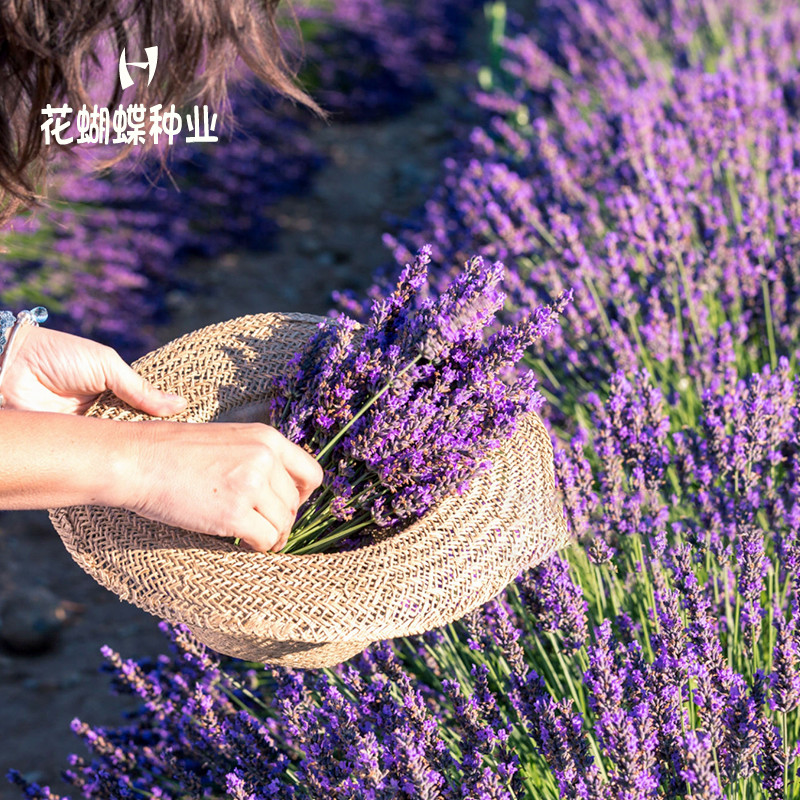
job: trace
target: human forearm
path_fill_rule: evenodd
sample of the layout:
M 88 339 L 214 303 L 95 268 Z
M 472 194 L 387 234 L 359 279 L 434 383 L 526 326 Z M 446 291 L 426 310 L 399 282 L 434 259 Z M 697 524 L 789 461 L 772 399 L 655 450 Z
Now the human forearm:
M 25 325 L 20 331 L 3 374 L 4 411 L 0 411 L 0 509 L 44 508 L 77 505 L 119 506 L 165 524 L 199 532 L 239 538 L 257 550 L 281 549 L 292 526 L 298 508 L 322 482 L 322 469 L 314 458 L 267 425 L 256 423 L 193 424 L 157 420 L 129 422 L 82 417 L 82 413 L 106 389 L 131 406 L 153 416 L 170 416 L 186 409 L 186 399 L 160 390 L 143 379 L 111 349 L 82 338 Z
M 125 463 L 132 462 L 131 444 L 126 423 L 54 413 L 4 410 L 0 414 L 0 435 L 4 456 L 0 461 L 0 509 L 29 509 L 88 504 L 117 505 L 120 501 L 120 486 L 124 484 Z
M 256 423 L 196 424 L 161 421 L 123 422 L 55 413 L 0 411 L 0 438 L 6 458 L 0 460 L 0 508 L 13 509 L 54 507 L 89 504 L 122 507 L 167 524 L 199 532 L 239 538 L 257 550 L 282 549 L 300 506 L 322 481 L 322 470 L 313 458 L 269 426 Z

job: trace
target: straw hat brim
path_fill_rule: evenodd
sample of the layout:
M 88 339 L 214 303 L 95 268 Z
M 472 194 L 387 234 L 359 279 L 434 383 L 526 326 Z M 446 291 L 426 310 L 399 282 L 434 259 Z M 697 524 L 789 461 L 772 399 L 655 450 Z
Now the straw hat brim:
M 554 486 L 552 445 L 539 416 L 532 414 L 520 420 L 515 435 L 492 455 L 492 467 L 474 477 L 466 493 L 447 497 L 422 518 L 383 541 L 347 553 L 291 555 L 245 551 L 224 539 L 170 527 L 119 508 L 88 506 L 53 509 L 50 516 L 69 553 L 86 572 L 118 596 L 163 619 L 188 625 L 199 639 L 217 651 L 248 660 L 303 667 L 329 666 L 346 659 L 378 640 L 422 633 L 459 618 L 496 596 L 520 571 L 540 561 L 570 540 Z M 134 369 L 160 388 L 183 395 L 189 402 L 178 421 L 265 421 L 272 381 L 315 332 L 321 318 L 299 314 L 264 314 L 244 317 L 191 332 L 136 361 Z M 87 414 L 132 422 L 151 418 L 105 392 Z

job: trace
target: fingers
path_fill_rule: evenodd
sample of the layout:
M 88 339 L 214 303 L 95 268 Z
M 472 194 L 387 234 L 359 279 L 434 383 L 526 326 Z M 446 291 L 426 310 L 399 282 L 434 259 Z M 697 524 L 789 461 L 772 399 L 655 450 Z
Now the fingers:
M 143 411 L 154 416 L 171 416 L 185 409 L 187 401 L 178 395 L 165 392 L 156 388 L 127 365 L 115 351 L 109 349 L 104 368 L 107 387 L 121 399 L 136 409 Z
M 271 429 L 269 444 L 282 463 L 286 471 L 292 478 L 299 494 L 299 504 L 304 503 L 315 489 L 321 485 L 323 478 L 323 470 L 317 461 L 302 448 L 287 439 L 274 429 Z
M 234 534 L 252 549 L 258 552 L 268 552 L 275 549 L 281 538 L 281 535 L 272 523 L 264 516 L 253 508 L 243 514 L 238 526 L 239 530 Z
M 265 494 L 264 500 L 260 502 L 257 508 L 249 509 L 237 519 L 233 534 L 244 541 L 255 550 L 262 552 L 278 552 L 284 548 L 288 540 L 296 515 L 296 506 L 287 505 L 282 496 L 270 489 Z
M 283 549 L 287 542 L 293 526 L 295 522 L 300 504 L 300 495 L 294 482 L 286 471 L 278 471 L 272 475 L 270 488 L 276 500 L 269 499 L 268 504 L 259 504 L 257 510 L 271 521 L 280 534 L 280 539 L 273 548 L 276 552 Z
M 237 500 L 235 507 L 242 509 L 227 520 L 229 524 L 225 526 L 225 535 L 233 535 L 242 539 L 254 549 L 261 552 L 282 550 L 288 539 L 295 521 L 300 503 L 300 493 L 294 479 L 285 468 L 281 459 L 274 446 L 261 444 L 247 457 L 240 460 L 236 468 L 239 476 L 231 487 Z M 273 431 L 268 431 L 268 437 L 272 443 L 279 435 Z M 261 433 L 264 426 L 259 426 L 257 430 Z
M 313 458 L 269 426 L 263 426 L 262 430 L 265 438 L 266 449 L 258 460 L 258 467 L 248 474 L 246 479 L 257 492 L 254 509 L 259 519 L 248 513 L 243 516 L 236 535 L 256 550 L 279 552 L 285 547 L 296 519 L 299 507 L 322 482 L 322 470 Z M 245 520 L 254 527 L 250 529 L 245 527 Z

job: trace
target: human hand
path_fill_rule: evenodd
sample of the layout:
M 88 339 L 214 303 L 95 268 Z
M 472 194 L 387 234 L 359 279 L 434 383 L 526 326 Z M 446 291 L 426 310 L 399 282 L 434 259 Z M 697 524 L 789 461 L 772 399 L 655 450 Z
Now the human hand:
M 323 470 L 314 458 L 270 426 L 258 423 L 210 423 L 204 424 L 149 421 L 123 424 L 128 437 L 130 459 L 124 465 L 124 475 L 116 483 L 120 494 L 109 504 L 126 508 L 150 519 L 197 532 L 240 539 L 257 551 L 280 551 L 285 545 L 300 506 L 322 482 Z
M 140 376 L 111 348 L 78 336 L 29 325 L 23 325 L 16 332 L 12 347 L 5 356 L 8 360 L 0 389 L 7 409 L 83 414 L 101 392 L 109 389 L 134 408 L 155 416 L 170 416 L 183 410 L 186 405 L 185 399 L 157 389 Z

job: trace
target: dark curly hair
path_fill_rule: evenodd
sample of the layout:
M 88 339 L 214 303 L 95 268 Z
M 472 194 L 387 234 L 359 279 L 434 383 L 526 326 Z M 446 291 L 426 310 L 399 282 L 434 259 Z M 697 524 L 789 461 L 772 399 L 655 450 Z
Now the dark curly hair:
M 297 85 L 282 48 L 281 34 L 276 17 L 279 0 L 0 0 L 0 226 L 22 208 L 39 204 L 50 148 L 43 148 L 42 111 L 46 104 L 93 107 L 97 98 L 90 103 L 86 86 L 101 64 L 100 51 L 109 45 L 118 53 L 126 46 L 129 60 L 143 54 L 145 46 L 159 46 L 159 65 L 151 85 L 137 80 L 132 102 L 149 107 L 157 103 L 180 106 L 195 98 L 224 113 L 227 105 L 227 84 L 237 55 L 260 78 L 281 94 L 323 114 L 311 98 Z M 119 104 L 122 92 L 118 80 L 105 105 L 111 110 Z M 128 154 L 123 151 L 114 162 Z

